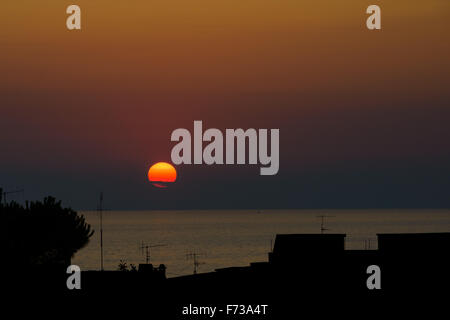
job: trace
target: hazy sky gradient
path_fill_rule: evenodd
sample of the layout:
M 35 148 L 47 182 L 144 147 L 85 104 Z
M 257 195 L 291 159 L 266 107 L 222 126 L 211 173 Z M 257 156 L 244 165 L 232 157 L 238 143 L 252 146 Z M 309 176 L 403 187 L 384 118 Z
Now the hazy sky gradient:
M 65 8 L 73 2 L 56 1 L 6 0 L 0 13 L 0 187 L 12 189 L 17 186 L 25 188 L 25 198 L 37 199 L 51 193 L 75 208 L 95 209 L 97 194 L 103 189 L 107 206 L 113 209 L 162 208 L 408 207 L 450 207 L 450 54 L 450 2 L 445 0 L 415 1 L 375 1 L 382 8 L 382 31 L 368 31 L 365 26 L 365 9 L 371 1 L 302 1 L 296 0 L 194 1 L 174 0 L 113 2 L 104 0 L 74 2 L 82 8 L 82 30 L 69 32 L 65 27 Z M 276 177 L 259 177 L 259 166 L 178 166 L 179 181 L 172 187 L 160 191 L 146 181 L 148 167 L 158 161 L 170 161 L 170 133 L 180 126 L 192 130 L 193 120 L 203 120 L 204 128 L 280 128 L 280 171 Z

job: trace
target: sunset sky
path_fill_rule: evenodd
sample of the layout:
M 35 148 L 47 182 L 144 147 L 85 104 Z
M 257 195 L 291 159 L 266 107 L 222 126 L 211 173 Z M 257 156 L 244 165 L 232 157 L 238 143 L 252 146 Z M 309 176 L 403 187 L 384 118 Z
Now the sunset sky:
M 450 207 L 450 4 L 448 0 L 351 1 L 255 0 L 153 0 L 105 1 L 6 0 L 2 2 L 0 16 L 0 184 L 4 189 L 25 188 L 25 199 L 38 199 L 51 194 L 77 209 L 95 209 L 100 191 L 105 193 L 105 206 L 111 209 L 194 208 L 300 208 Z M 202 120 L 204 128 L 280 128 L 280 170 L 276 176 L 259 176 L 259 166 L 177 166 L 177 183 L 167 188 L 155 188 L 148 180 L 147 174 L 151 165 L 160 161 L 170 162 L 171 132 L 177 128 L 188 128 L 192 133 L 194 120 Z M 82 31 L 66 30 L 66 7 L 75 3 L 82 8 Z M 377 3 L 382 9 L 382 30 L 367 31 L 365 8 Z

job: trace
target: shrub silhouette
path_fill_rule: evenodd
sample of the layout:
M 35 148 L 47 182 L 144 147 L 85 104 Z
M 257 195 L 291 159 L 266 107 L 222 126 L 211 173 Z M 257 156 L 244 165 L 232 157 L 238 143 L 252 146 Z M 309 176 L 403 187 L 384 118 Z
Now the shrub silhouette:
M 69 208 L 62 208 L 61 202 L 52 197 L 47 197 L 41 202 L 27 202 L 25 207 L 13 202 L 6 204 L 0 204 L 0 218 L 2 221 L 2 238 L 1 245 L 4 256 L 11 261 L 19 263 L 23 266 L 36 265 L 55 265 L 62 264 L 67 265 L 75 253 L 86 245 L 93 234 L 90 225 L 86 223 L 84 216 Z

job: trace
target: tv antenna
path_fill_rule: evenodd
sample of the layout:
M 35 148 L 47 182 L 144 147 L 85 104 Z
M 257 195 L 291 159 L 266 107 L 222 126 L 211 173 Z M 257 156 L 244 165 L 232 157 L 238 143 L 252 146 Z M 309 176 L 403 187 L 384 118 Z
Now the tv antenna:
M 143 254 L 145 249 L 146 260 L 146 264 L 149 264 L 150 260 L 150 248 L 154 248 L 158 247 L 167 246 L 167 244 L 160 244 L 154 245 L 144 244 L 143 240 L 141 243 L 140 250 L 141 248 L 141 254 Z
M 24 189 L 19 189 L 7 191 L 3 191 L 0 187 L 0 203 L 3 199 L 3 202 L 6 206 L 7 202 L 7 195 L 12 194 L 16 194 L 20 193 L 22 196 L 24 192 Z
M 204 262 L 200 262 L 198 259 L 199 256 L 203 256 L 205 254 L 200 254 L 193 252 L 186 254 L 186 259 L 189 260 L 193 260 L 194 268 L 193 274 L 197 274 L 198 269 L 200 265 L 207 264 Z
M 365 240 L 364 239 L 365 246 L 365 250 L 370 250 L 371 248 L 371 240 L 370 238 Z
M 97 210 L 99 212 L 100 222 L 100 245 L 101 271 L 105 270 L 104 269 L 103 258 L 103 192 L 101 192 L 100 195 L 99 204 Z
M 319 215 L 316 217 L 321 218 L 321 227 L 320 225 L 321 234 L 324 234 L 325 231 L 329 231 L 330 229 L 325 228 L 325 218 L 329 218 L 334 217 L 336 216 L 326 215 Z

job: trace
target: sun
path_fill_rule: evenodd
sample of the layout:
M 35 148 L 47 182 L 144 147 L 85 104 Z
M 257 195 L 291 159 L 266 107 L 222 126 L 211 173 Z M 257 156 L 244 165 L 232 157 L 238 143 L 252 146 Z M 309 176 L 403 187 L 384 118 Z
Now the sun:
M 151 183 L 155 186 L 161 188 L 166 188 L 168 183 L 172 183 L 176 181 L 177 175 L 176 169 L 171 164 L 164 162 L 158 162 L 150 167 L 148 174 L 148 178 Z

